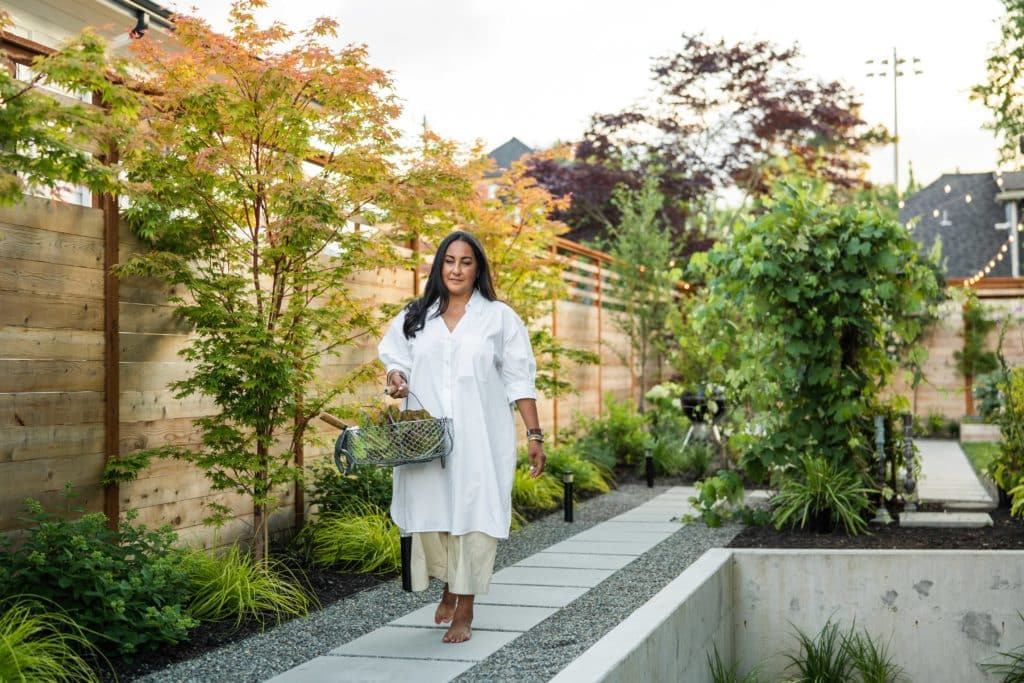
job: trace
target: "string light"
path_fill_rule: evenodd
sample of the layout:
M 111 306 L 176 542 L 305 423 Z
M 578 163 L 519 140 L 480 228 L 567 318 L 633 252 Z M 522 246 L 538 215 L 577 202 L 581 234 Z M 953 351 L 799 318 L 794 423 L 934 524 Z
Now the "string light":
M 952 188 L 951 187 L 948 183 L 944 187 L 944 191 L 947 195 L 948 194 L 950 193 Z
M 966 194 L 965 197 L 965 202 L 969 204 L 972 200 L 972 196 L 970 194 Z

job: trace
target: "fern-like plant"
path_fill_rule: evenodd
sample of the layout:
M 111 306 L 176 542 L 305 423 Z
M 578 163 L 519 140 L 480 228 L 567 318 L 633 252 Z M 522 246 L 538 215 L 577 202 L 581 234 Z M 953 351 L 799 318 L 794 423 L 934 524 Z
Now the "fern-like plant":
M 188 554 L 184 563 L 191 585 L 188 612 L 197 620 L 211 622 L 234 621 L 236 627 L 250 618 L 262 624 L 269 620 L 276 622 L 307 614 L 311 603 L 311 598 L 302 588 L 296 575 L 281 562 L 269 559 L 256 560 L 236 543 L 220 554 L 197 549 Z

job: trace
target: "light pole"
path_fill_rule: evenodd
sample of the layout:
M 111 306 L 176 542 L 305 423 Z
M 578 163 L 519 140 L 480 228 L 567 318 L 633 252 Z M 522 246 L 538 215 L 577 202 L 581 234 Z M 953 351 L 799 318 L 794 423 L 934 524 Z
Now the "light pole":
M 910 58 L 910 72 L 904 72 L 903 69 L 908 60 L 898 56 L 896 47 L 893 47 L 891 62 L 889 58 L 878 60 L 867 60 L 866 64 L 874 68 L 877 64 L 881 70 L 877 72 L 870 72 L 865 75 L 869 77 L 878 77 L 885 78 L 891 76 L 893 85 L 893 140 L 894 162 L 894 183 L 898 198 L 901 194 L 899 182 L 899 160 L 898 147 L 899 143 L 898 122 L 898 79 L 906 75 L 919 75 L 923 73 L 918 66 L 921 60 L 916 57 Z

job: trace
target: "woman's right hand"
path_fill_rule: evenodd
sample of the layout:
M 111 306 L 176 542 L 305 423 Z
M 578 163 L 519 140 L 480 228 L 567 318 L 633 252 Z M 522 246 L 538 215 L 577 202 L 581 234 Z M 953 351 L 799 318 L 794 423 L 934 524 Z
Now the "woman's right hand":
M 393 398 L 404 398 L 408 396 L 408 388 L 407 379 L 402 372 L 396 370 L 389 374 L 389 383 L 386 390 L 389 396 Z

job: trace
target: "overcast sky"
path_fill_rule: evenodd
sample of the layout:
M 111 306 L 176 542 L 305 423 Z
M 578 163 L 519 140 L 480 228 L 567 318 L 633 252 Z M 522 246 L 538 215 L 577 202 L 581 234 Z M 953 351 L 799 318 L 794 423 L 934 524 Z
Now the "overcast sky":
M 491 149 L 514 135 L 534 148 L 580 137 L 593 113 L 621 111 L 648 91 L 650 58 L 679 50 L 682 32 L 705 32 L 708 39 L 744 40 L 765 39 L 786 47 L 798 42 L 803 55 L 798 65 L 806 75 L 844 82 L 862 96 L 866 121 L 893 126 L 893 78 L 867 78 L 865 60 L 891 58 L 894 46 L 902 57 L 919 57 L 924 74 L 899 79 L 900 180 L 905 184 L 910 161 L 918 181 L 927 184 L 944 172 L 994 170 L 996 157 L 993 135 L 981 127 L 989 115 L 979 104 L 967 101 L 970 87 L 984 79 L 984 61 L 996 39 L 1003 5 L 999 0 L 868 0 L 856 3 L 827 0 L 520 0 L 500 3 L 483 0 L 334 0 L 271 0 L 263 15 L 300 29 L 321 14 L 340 20 L 342 43 L 366 43 L 372 63 L 390 71 L 405 108 L 401 127 L 414 131 L 424 118 L 442 135 L 468 143 L 479 138 Z M 871 179 L 891 183 L 894 174 L 892 146 L 871 155 Z M 203 0 L 198 13 L 222 28 L 229 0 Z M 172 8 L 185 9 L 196 3 L 168 3 Z

